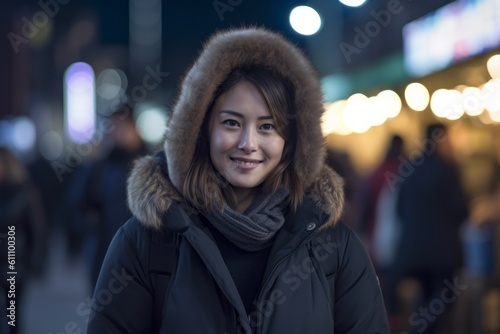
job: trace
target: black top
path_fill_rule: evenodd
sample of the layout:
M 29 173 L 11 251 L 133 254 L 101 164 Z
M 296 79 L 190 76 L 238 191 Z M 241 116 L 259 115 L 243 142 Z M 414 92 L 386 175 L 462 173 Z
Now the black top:
M 271 245 L 261 250 L 255 251 L 247 251 L 238 247 L 228 239 L 207 221 L 207 224 L 221 253 L 223 259 L 232 277 L 246 310 L 249 315 L 252 310 L 253 304 L 261 285 L 262 280 L 271 249 Z

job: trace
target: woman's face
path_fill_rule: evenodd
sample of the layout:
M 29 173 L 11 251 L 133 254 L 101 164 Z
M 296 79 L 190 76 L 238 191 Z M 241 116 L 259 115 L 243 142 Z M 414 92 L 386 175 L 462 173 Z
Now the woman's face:
M 254 85 L 246 81 L 242 81 L 223 94 L 216 100 L 212 111 L 209 128 L 210 152 L 211 161 L 219 173 L 237 190 L 249 190 L 256 187 L 262 183 L 279 163 L 282 156 L 285 140 L 277 132 L 271 114 L 263 97 Z

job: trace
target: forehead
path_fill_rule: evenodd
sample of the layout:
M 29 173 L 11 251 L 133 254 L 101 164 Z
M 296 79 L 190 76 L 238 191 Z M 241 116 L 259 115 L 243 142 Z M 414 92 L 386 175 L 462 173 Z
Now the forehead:
M 217 113 L 226 110 L 242 112 L 254 114 L 255 113 L 261 113 L 270 114 L 267 104 L 260 90 L 253 84 L 247 81 L 243 81 L 236 84 L 218 98 L 215 103 L 214 108 Z

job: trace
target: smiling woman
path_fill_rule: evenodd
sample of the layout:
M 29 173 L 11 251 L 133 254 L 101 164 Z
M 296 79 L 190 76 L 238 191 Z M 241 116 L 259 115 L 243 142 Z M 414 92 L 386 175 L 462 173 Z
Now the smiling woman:
M 261 191 L 273 193 L 282 185 L 289 189 L 299 189 L 293 186 L 293 179 L 286 167 L 291 163 L 293 150 L 295 146 L 295 139 L 289 135 L 295 126 L 287 119 L 293 119 L 293 96 L 285 81 L 269 71 L 257 68 L 245 68 L 233 71 L 218 89 L 209 108 L 209 115 L 202 126 L 202 132 L 208 136 L 209 142 L 199 140 L 192 164 L 184 183 L 185 196 L 198 206 L 207 208 L 222 207 L 225 200 L 238 211 L 243 212 L 255 198 L 256 194 Z M 206 188 L 222 179 L 230 183 L 232 187 L 216 187 Z M 200 183 L 200 179 L 208 180 Z
M 373 268 L 361 242 L 349 228 L 339 221 L 343 210 L 343 183 L 336 173 L 326 166 L 321 125 L 323 106 L 321 87 L 310 62 L 299 49 L 278 34 L 259 28 L 248 28 L 216 33 L 183 79 L 179 96 L 168 120 L 163 151 L 137 161 L 128 180 L 128 202 L 134 217 L 120 229 L 109 248 L 95 291 L 106 288 L 113 279 L 112 272 L 123 270 L 134 279 L 104 305 L 99 305 L 99 295 L 93 298 L 100 307 L 92 312 L 88 333 L 298 333 L 389 333 L 383 301 Z

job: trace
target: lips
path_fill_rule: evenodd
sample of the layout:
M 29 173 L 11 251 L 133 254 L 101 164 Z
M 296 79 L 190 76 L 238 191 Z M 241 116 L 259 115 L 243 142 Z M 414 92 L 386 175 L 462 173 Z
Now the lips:
M 251 167 L 256 166 L 263 161 L 260 160 L 252 159 L 245 158 L 233 157 L 231 158 L 229 158 L 233 161 L 238 165 L 246 167 Z

